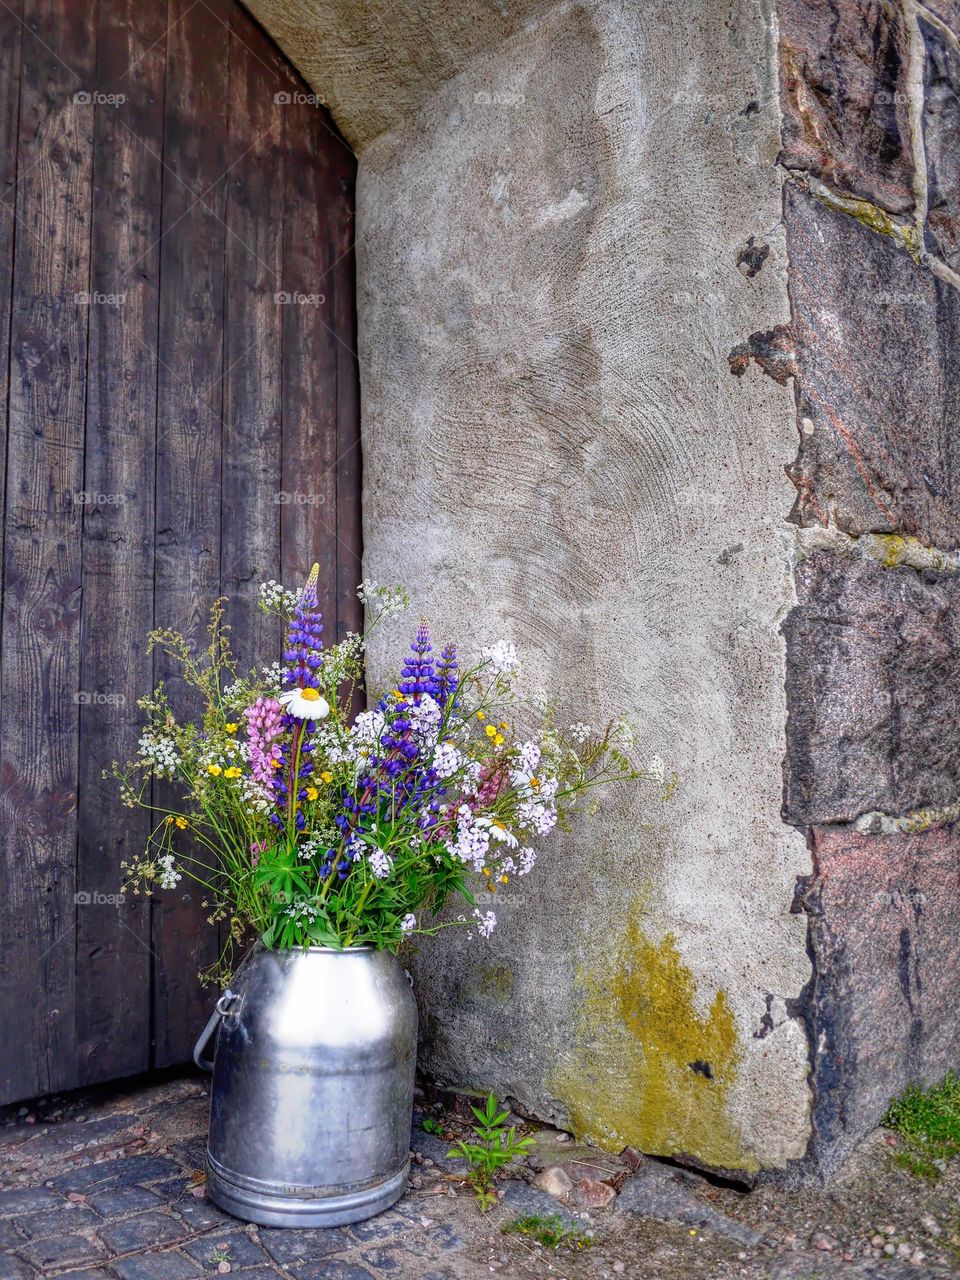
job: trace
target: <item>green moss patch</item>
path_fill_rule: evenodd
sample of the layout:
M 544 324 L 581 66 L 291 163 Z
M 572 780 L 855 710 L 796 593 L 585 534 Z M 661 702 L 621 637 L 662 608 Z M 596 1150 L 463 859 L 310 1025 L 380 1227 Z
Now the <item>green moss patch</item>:
M 563 1247 L 579 1250 L 592 1245 L 594 1239 L 578 1227 L 567 1225 L 558 1213 L 546 1216 L 536 1215 L 519 1217 L 505 1224 L 501 1230 L 506 1234 L 520 1234 L 535 1240 L 548 1247 L 559 1249 Z
M 940 1084 L 926 1089 L 913 1084 L 891 1103 L 881 1123 L 899 1134 L 904 1140 L 905 1148 L 894 1156 L 895 1162 L 915 1175 L 933 1180 L 939 1177 L 943 1163 L 960 1155 L 960 1075 L 951 1070 Z

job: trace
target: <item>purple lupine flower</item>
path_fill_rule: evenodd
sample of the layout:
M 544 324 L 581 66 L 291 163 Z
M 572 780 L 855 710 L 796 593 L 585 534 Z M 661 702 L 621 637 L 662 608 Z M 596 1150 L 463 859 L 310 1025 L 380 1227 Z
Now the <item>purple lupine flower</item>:
M 314 564 L 289 624 L 287 646 L 283 656 L 287 665 L 284 673 L 285 679 L 300 687 L 319 687 L 319 678 L 317 673 L 323 662 L 321 640 L 323 629 L 316 587 L 320 566 Z
M 435 687 L 433 696 L 440 706 L 444 707 L 449 699 L 455 696 L 459 684 L 458 673 L 457 650 L 456 644 L 451 642 L 444 647 L 436 667 L 435 678 Z
M 422 619 L 410 647 L 410 652 L 404 662 L 401 674 L 401 679 L 397 687 L 400 692 L 417 704 L 424 693 L 432 694 L 435 688 L 435 679 L 430 632 L 427 621 Z

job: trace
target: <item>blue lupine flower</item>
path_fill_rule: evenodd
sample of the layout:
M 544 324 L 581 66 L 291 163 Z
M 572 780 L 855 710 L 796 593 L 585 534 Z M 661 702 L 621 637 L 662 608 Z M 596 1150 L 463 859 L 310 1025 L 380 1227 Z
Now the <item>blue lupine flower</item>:
M 410 648 L 410 653 L 404 662 L 401 674 L 401 679 L 397 687 L 399 692 L 412 699 L 414 703 L 418 703 L 425 692 L 432 696 L 436 686 L 433 659 L 429 656 L 432 652 L 431 638 L 428 624 L 424 618 L 420 623 Z
M 458 673 L 457 650 L 456 644 L 448 643 L 442 651 L 435 673 L 435 688 L 432 695 L 441 707 L 445 706 L 448 699 L 455 695 L 459 684 Z

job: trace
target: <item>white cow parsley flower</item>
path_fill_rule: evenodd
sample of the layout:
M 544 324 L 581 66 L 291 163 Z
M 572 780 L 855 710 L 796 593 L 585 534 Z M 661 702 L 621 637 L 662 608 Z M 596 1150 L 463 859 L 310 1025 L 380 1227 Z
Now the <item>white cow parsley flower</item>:
M 161 889 L 173 889 L 183 877 L 175 868 L 172 854 L 168 853 L 160 856 L 158 860 L 159 872 L 158 879 Z

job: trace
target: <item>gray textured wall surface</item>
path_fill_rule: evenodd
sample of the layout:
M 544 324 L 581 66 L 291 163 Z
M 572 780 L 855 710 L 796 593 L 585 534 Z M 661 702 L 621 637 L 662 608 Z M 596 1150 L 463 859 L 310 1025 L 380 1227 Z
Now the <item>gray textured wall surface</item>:
M 803 838 L 780 822 L 784 720 L 784 646 L 777 629 L 793 595 L 781 544 L 790 491 L 782 470 L 796 450 L 790 391 L 757 371 L 730 379 L 725 356 L 739 338 L 789 321 L 776 154 L 779 140 L 772 23 L 756 2 L 730 5 L 558 6 L 521 32 L 479 53 L 406 120 L 363 150 L 358 193 L 358 270 L 364 437 L 365 570 L 378 581 L 406 581 L 441 634 L 476 642 L 503 636 L 518 643 L 533 683 L 559 688 L 569 718 L 598 721 L 626 707 L 639 724 L 643 754 L 660 756 L 681 781 L 666 803 L 653 788 L 606 797 L 594 819 L 546 843 L 537 872 L 496 903 L 500 924 L 489 945 L 448 934 L 422 948 L 417 968 L 425 1070 L 453 1085 L 491 1087 L 598 1140 L 748 1172 L 803 1155 L 809 1133 L 806 1034 L 785 1008 L 809 978 L 802 919 L 788 914 L 795 877 L 810 869 Z M 401 641 L 397 630 L 375 650 L 374 677 L 385 676 Z

